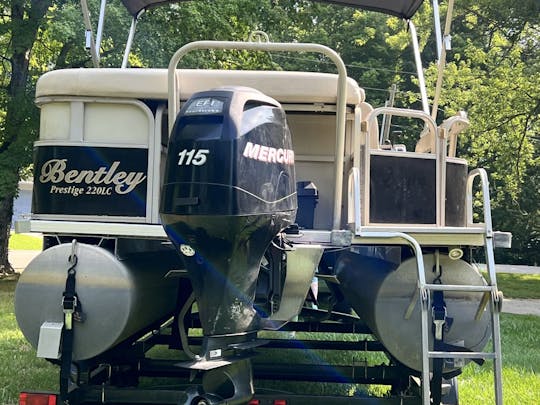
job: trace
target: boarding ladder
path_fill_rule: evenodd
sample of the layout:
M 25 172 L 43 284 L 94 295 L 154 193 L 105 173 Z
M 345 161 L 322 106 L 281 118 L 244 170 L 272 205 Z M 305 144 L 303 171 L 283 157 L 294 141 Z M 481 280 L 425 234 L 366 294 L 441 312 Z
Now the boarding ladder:
M 374 240 L 402 240 L 412 247 L 415 253 L 418 272 L 417 276 L 418 286 L 417 294 L 421 307 L 422 390 L 422 404 L 427 405 L 431 404 L 430 379 L 430 359 L 440 358 L 447 359 L 484 359 L 493 361 L 494 387 L 496 405 L 502 405 L 502 363 L 499 313 L 502 305 L 502 293 L 497 289 L 494 255 L 494 239 L 495 233 L 492 228 L 488 176 L 484 169 L 474 169 L 468 174 L 466 195 L 467 207 L 467 226 L 481 226 L 483 230 L 483 239 L 488 275 L 488 284 L 483 286 L 471 285 L 430 284 L 426 282 L 425 270 L 421 245 L 414 236 L 404 232 L 394 232 L 384 229 L 378 230 L 374 227 L 362 227 L 359 215 L 360 209 L 360 189 L 359 172 L 356 168 L 352 168 L 349 174 L 349 200 L 354 206 L 349 206 L 349 212 L 353 214 L 349 221 L 354 223 L 355 235 L 358 238 Z M 436 351 L 429 349 L 429 335 L 431 328 L 429 313 L 431 309 L 431 293 L 437 291 L 483 292 L 483 297 L 476 312 L 475 318 L 479 320 L 488 305 L 491 319 L 491 351 L 481 352 Z M 484 224 L 473 223 L 473 184 L 477 176 L 480 180 L 483 200 Z M 417 301 L 413 299 L 412 305 Z
M 476 169 L 470 172 L 467 183 L 467 225 L 473 225 L 472 200 L 472 186 L 476 177 L 480 178 L 482 191 L 484 220 L 484 248 L 489 280 L 488 285 L 482 286 L 464 285 L 430 284 L 426 283 L 424 269 L 418 266 L 418 286 L 421 299 L 422 373 L 422 395 L 424 404 L 430 404 L 430 394 L 428 382 L 430 381 L 429 360 L 437 358 L 472 359 L 489 359 L 493 361 L 495 401 L 496 405 L 502 405 L 502 365 L 500 327 L 499 315 L 502 303 L 502 293 L 497 289 L 494 255 L 494 233 L 492 227 L 489 193 L 489 186 L 487 174 L 484 169 Z M 476 319 L 480 318 L 488 303 L 491 319 L 491 340 L 492 350 L 485 352 L 453 352 L 429 350 L 429 337 L 430 325 L 428 313 L 431 307 L 430 302 L 430 292 L 437 291 L 484 292 L 483 297 L 476 313 Z

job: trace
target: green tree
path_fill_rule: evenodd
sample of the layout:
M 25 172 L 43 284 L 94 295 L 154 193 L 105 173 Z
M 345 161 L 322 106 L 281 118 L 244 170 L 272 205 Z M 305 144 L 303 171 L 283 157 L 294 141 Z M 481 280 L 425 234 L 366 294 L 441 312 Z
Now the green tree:
M 11 219 L 13 211 L 13 199 L 17 192 L 17 186 L 23 169 L 30 164 L 32 144 L 36 136 L 36 116 L 33 104 L 33 96 L 28 86 L 29 82 L 30 62 L 33 46 L 40 33 L 40 28 L 44 22 L 48 9 L 52 4 L 52 0 L 13 0 L 0 2 L 0 6 L 6 15 L 0 23 L 0 34 L 2 38 L 3 50 L 3 80 L 0 84 L 0 104 L 3 115 L 0 127 L 0 272 L 12 272 L 8 259 L 8 247 Z
M 538 184 L 538 143 L 532 139 L 538 136 L 540 85 L 539 10 L 538 1 L 531 0 L 509 4 L 502 0 L 479 0 L 473 3 L 457 0 L 453 28 L 453 49 L 450 53 L 441 105 L 440 120 L 465 108 L 471 119 L 471 128 L 460 137 L 459 152 L 470 160 L 472 167 L 485 167 L 490 172 L 496 228 L 514 231 L 517 256 L 525 262 L 530 255 L 528 247 L 538 244 L 538 202 L 531 190 Z M 397 107 L 420 106 L 416 75 L 405 22 L 396 18 L 350 8 L 302 0 L 278 0 L 257 2 L 252 0 L 220 0 L 218 8 L 215 1 L 204 0 L 195 2 L 183 2 L 149 11 L 140 21 L 130 64 L 137 67 L 166 67 L 174 51 L 188 42 L 201 39 L 246 40 L 251 31 L 264 30 L 274 42 L 296 41 L 321 43 L 336 49 L 347 64 L 350 76 L 366 89 L 367 100 L 375 106 L 382 106 L 392 83 L 398 84 Z M 89 54 L 84 48 L 84 33 L 79 2 L 75 0 L 52 0 L 46 1 L 0 0 L 5 16 L 0 21 L 0 50 L 3 56 L 0 74 L 0 265 L 8 271 L 7 246 L 13 199 L 22 170 L 30 163 L 32 142 L 37 134 L 37 111 L 33 106 L 33 83 L 42 72 L 58 68 L 92 66 Z M 209 51 L 190 54 L 181 66 L 199 68 L 246 68 L 305 69 L 317 71 L 333 71 L 331 64 L 319 55 L 277 54 Z M 119 66 L 129 23 L 128 15 L 118 0 L 111 0 L 107 9 L 105 34 L 101 48 L 101 65 L 106 67 Z M 431 9 L 428 1 L 413 18 L 421 33 L 420 43 L 425 61 L 435 61 L 434 36 L 431 29 Z M 418 128 L 394 119 L 393 123 L 417 137 Z M 97 22 L 99 1 L 89 1 L 94 27 Z M 435 64 L 427 68 L 428 83 L 434 84 Z M 504 260 L 514 260 L 506 251 Z
M 463 0 L 457 3 L 454 27 L 453 46 L 446 72 L 446 80 L 441 103 L 447 116 L 463 109 L 468 112 L 471 123 L 469 130 L 460 137 L 459 148 L 460 154 L 468 159 L 472 167 L 484 167 L 489 172 L 490 180 L 494 226 L 501 230 L 511 231 L 514 235 L 513 249 L 509 251 L 498 251 L 498 260 L 510 261 L 516 263 L 538 263 L 538 251 L 533 248 L 539 244 L 539 201 L 534 191 L 538 189 L 538 142 L 534 140 L 540 127 L 540 50 L 538 46 L 540 39 L 540 3 L 533 0 L 509 4 L 503 1 L 487 1 L 481 0 L 472 4 Z M 435 65 L 429 69 L 429 76 L 434 79 Z
M 0 273 L 9 273 L 13 271 L 8 259 L 8 245 L 13 209 L 13 199 L 17 195 L 18 183 L 31 163 L 33 142 L 37 139 L 39 118 L 38 111 L 34 104 L 35 83 L 40 75 L 49 70 L 59 68 L 91 66 L 91 57 L 84 47 L 84 33 L 80 2 L 75 0 L 12 0 L 0 2 L 4 15 L 0 21 L 0 50 L 1 54 L 0 77 Z M 126 12 L 120 4 L 119 0 L 115 0 L 107 9 L 107 17 L 113 28 L 104 36 L 102 48 L 102 62 L 104 66 L 120 64 L 125 37 L 129 23 Z M 95 17 L 98 13 L 99 2 L 89 2 Z

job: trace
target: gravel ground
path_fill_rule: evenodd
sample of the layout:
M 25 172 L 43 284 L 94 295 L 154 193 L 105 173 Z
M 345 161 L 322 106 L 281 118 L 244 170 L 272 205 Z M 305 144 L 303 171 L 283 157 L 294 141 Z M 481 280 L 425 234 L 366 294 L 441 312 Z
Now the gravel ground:
M 525 315 L 533 315 L 540 316 L 540 299 L 514 299 L 506 298 L 503 300 L 502 311 L 503 313 L 507 313 Z
M 509 265 L 497 264 L 496 269 L 497 272 L 505 273 L 526 274 L 540 274 L 540 266 L 513 265 Z M 477 264 L 477 268 L 483 271 L 487 270 L 485 264 Z
M 9 260 L 11 264 L 16 271 L 21 272 L 34 257 L 38 255 L 41 251 L 23 250 L 9 250 Z

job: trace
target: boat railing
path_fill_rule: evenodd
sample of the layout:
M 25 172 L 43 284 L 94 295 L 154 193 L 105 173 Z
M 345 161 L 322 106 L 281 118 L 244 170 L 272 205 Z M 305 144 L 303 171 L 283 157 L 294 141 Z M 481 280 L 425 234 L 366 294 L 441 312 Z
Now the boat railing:
M 376 120 L 379 115 L 385 114 L 391 116 L 398 116 L 410 118 L 414 118 L 423 120 L 427 127 L 429 131 L 430 137 L 432 133 L 434 137 L 437 132 L 437 126 L 435 122 L 431 116 L 423 111 L 410 109 L 391 107 L 380 107 L 374 109 L 367 118 L 368 123 L 368 127 Z
M 468 174 L 465 191 L 466 195 L 465 200 L 466 204 L 465 211 L 466 218 L 465 227 L 479 229 L 488 238 L 492 238 L 497 234 L 493 230 L 492 225 L 488 175 L 484 168 L 478 168 L 473 170 Z M 360 235 L 363 226 L 369 225 L 365 218 L 367 214 L 362 215 L 362 210 L 368 209 L 366 205 L 366 190 L 363 191 L 361 177 L 363 172 L 369 174 L 369 165 L 370 151 L 366 146 L 364 159 L 362 164 L 366 165 L 363 171 L 357 166 L 352 167 L 348 172 L 347 209 L 347 223 L 349 227 L 356 235 Z M 374 110 L 368 121 L 368 126 L 377 115 L 388 113 L 410 117 L 423 119 L 429 127 L 429 131 L 437 131 L 434 123 L 430 116 L 420 111 L 413 111 L 390 108 L 382 108 Z M 482 213 L 484 218 L 482 222 L 475 221 L 473 213 L 474 203 L 475 196 L 473 192 L 473 186 L 476 179 L 480 179 L 480 185 L 482 193 Z M 444 198 L 443 188 L 438 186 L 437 191 Z M 438 226 L 443 226 L 445 222 L 436 224 Z M 507 247 L 502 244 L 501 247 Z
M 440 131 L 432 117 L 424 111 L 409 109 L 390 107 L 381 107 L 373 110 L 367 118 L 367 123 L 366 128 L 370 128 L 375 123 L 379 115 L 398 116 L 407 118 L 420 119 L 424 122 L 426 130 L 424 137 L 432 139 L 430 151 L 436 155 L 436 164 L 435 168 L 436 172 L 436 225 L 440 227 L 444 226 L 445 222 L 446 186 L 446 166 L 447 150 L 446 146 L 447 142 L 444 131 Z M 363 171 L 369 179 L 370 171 L 370 163 L 371 149 L 366 147 L 364 151 L 363 164 Z M 365 201 L 368 201 L 367 189 L 364 194 Z M 368 215 L 364 212 L 364 219 L 367 223 Z M 367 138 L 364 144 L 369 145 Z M 368 138 L 369 132 L 365 131 Z M 365 208 L 367 211 L 367 204 Z
M 176 75 L 176 68 L 181 59 L 190 52 L 197 50 L 240 50 L 274 52 L 308 52 L 321 54 L 329 58 L 337 68 L 338 73 L 336 110 L 336 138 L 334 172 L 334 191 L 333 230 L 340 230 L 343 189 L 343 173 L 345 144 L 346 110 L 347 90 L 346 86 L 347 78 L 347 71 L 344 63 L 339 54 L 330 48 L 323 45 L 311 43 L 283 43 L 261 42 L 213 41 L 196 41 L 185 45 L 178 49 L 172 57 L 168 67 L 168 94 L 169 116 L 175 117 L 179 110 L 179 85 Z M 169 121 L 169 133 L 171 133 L 174 123 L 173 117 Z
M 489 182 L 487 172 L 482 168 L 477 168 L 470 172 L 467 180 L 466 199 L 466 214 L 467 226 L 472 226 L 480 224 L 474 221 L 473 209 L 474 207 L 474 201 L 473 186 L 476 178 L 480 178 L 480 184 L 482 192 L 482 208 L 484 219 L 483 223 L 485 227 L 487 236 L 492 237 L 492 228 L 491 211 L 489 189 Z

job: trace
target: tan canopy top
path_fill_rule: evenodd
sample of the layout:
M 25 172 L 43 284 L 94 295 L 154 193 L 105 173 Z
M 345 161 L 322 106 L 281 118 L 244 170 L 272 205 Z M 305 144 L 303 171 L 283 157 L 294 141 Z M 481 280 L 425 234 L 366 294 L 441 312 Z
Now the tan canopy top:
M 409 19 L 412 17 L 423 2 L 423 0 L 316 0 L 320 2 L 332 3 L 381 12 L 383 13 L 400 17 L 404 19 Z M 187 0 L 171 0 L 167 1 L 161 0 L 122 0 L 124 5 L 132 15 L 136 16 L 140 11 L 148 8 L 154 6 L 183 1 L 189 1 Z M 218 2 L 215 7 L 219 7 Z

